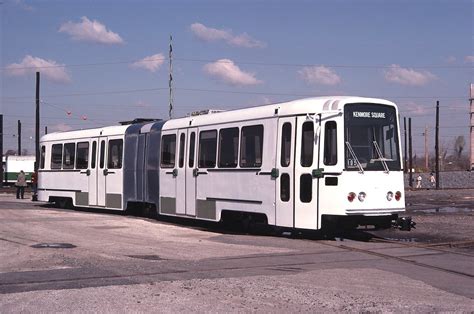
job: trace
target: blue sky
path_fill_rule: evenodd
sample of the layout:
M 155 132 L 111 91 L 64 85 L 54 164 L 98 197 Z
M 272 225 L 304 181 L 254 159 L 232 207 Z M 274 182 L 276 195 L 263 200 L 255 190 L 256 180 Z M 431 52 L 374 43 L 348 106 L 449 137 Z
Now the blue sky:
M 438 1 L 135 1 L 46 1 L 8 0 L 1 5 L 1 102 L 5 128 L 4 149 L 16 149 L 16 120 L 23 122 L 23 147 L 33 151 L 35 70 L 41 71 L 42 129 L 46 124 L 50 131 L 97 127 L 137 117 L 168 118 L 168 56 L 169 34 L 173 35 L 174 116 L 178 117 L 195 110 L 210 108 L 231 109 L 320 95 L 356 95 L 386 98 L 399 104 L 402 116 L 413 117 L 415 151 L 421 155 L 423 146 L 422 132 L 425 125 L 434 127 L 434 106 L 437 99 L 441 101 L 442 141 L 449 146 L 455 135 L 469 135 L 469 118 L 468 85 L 472 82 L 473 50 L 473 2 L 464 0 Z

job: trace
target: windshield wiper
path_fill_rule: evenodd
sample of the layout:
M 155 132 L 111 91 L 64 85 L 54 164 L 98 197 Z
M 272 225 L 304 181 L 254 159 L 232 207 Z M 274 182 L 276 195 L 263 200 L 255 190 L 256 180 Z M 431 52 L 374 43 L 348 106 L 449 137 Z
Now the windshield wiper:
M 348 141 L 345 141 L 346 145 L 352 157 L 355 161 L 359 169 L 359 172 L 363 174 L 364 172 L 364 170 L 355 153 L 352 147 Z
M 377 142 L 378 141 L 373 141 L 373 143 L 375 147 L 375 149 L 384 168 L 384 171 L 385 173 L 389 173 L 389 169 L 387 163 L 385 162 L 385 158 L 383 156 L 379 146 Z

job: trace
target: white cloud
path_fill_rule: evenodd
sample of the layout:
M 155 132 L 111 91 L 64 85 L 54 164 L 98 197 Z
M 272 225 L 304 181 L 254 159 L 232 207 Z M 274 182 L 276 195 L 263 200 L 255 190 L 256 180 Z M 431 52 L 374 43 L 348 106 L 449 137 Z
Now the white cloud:
M 58 32 L 66 33 L 70 35 L 73 40 L 92 42 L 104 44 L 121 44 L 125 41 L 117 34 L 107 29 L 105 25 L 96 20 L 90 20 L 85 16 L 81 18 L 81 22 L 76 23 L 69 21 L 61 25 Z
M 222 40 L 229 44 L 233 46 L 249 48 L 262 48 L 266 46 L 266 44 L 253 38 L 246 33 L 243 33 L 239 35 L 233 35 L 231 30 L 226 30 L 211 28 L 204 25 L 200 23 L 193 23 L 190 28 L 194 35 L 200 39 L 206 41 L 217 41 Z
M 470 55 L 468 56 L 465 57 L 465 62 L 474 63 L 474 55 Z
M 35 8 L 30 5 L 26 4 L 23 0 L 15 0 L 14 3 L 18 6 L 24 10 L 29 11 L 33 11 L 34 9 Z
M 206 64 L 203 69 L 207 74 L 224 82 L 231 85 L 255 85 L 263 82 L 256 78 L 254 73 L 245 72 L 240 69 L 234 62 L 228 59 L 220 59 L 215 62 Z
M 428 110 L 432 110 L 434 108 L 424 106 L 411 101 L 410 101 L 403 103 L 399 104 L 399 109 L 401 114 L 409 116 L 410 115 L 415 116 L 420 115 L 424 115 L 429 112 L 428 111 Z
M 416 71 L 412 69 L 407 68 L 403 68 L 398 65 L 392 64 L 389 69 L 384 71 L 385 77 L 387 81 L 396 83 L 404 85 L 415 86 L 420 86 L 425 85 L 431 81 L 432 81 L 438 78 L 430 72 L 426 71 Z
M 312 84 L 335 85 L 341 83 L 341 78 L 333 70 L 324 66 L 309 66 L 305 67 L 298 71 L 298 73 L 303 80 L 308 83 Z
M 454 56 L 448 56 L 450 57 L 446 58 L 446 62 L 451 64 L 456 62 L 457 60 L 458 59 Z
M 64 123 L 60 123 L 53 126 L 52 125 L 52 129 L 53 131 L 57 131 L 64 132 L 69 131 L 73 129 L 72 127 Z
M 20 63 L 13 63 L 7 66 L 6 69 L 7 73 L 12 76 L 22 76 L 31 75 L 40 70 L 42 76 L 54 82 L 61 83 L 67 83 L 71 81 L 71 79 L 64 66 L 64 64 L 60 64 L 55 61 L 51 60 L 47 60 L 37 57 L 26 55 Z
M 130 67 L 135 68 L 141 68 L 152 72 L 156 72 L 161 66 L 164 63 L 165 59 L 164 55 L 160 53 L 154 55 L 148 56 L 130 65 Z

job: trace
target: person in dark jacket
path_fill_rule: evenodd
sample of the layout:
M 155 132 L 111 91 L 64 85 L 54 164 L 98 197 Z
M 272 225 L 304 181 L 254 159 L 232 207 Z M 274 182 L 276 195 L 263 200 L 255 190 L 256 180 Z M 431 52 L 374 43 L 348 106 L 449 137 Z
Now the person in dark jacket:
M 17 187 L 16 197 L 18 200 L 21 196 L 21 199 L 24 199 L 24 191 L 26 186 L 27 186 L 25 173 L 23 172 L 25 171 L 21 170 L 17 177 L 16 187 Z

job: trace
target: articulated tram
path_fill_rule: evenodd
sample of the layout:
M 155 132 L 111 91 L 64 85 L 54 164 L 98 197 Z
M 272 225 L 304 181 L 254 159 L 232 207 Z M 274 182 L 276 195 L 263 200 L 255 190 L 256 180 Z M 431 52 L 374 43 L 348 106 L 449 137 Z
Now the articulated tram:
M 121 211 L 142 206 L 155 209 L 159 214 L 217 221 L 232 217 L 249 217 L 275 226 L 317 230 L 325 226 L 339 223 L 352 226 L 367 224 L 386 226 L 405 210 L 403 178 L 397 106 L 388 100 L 356 97 L 317 97 L 251 108 L 220 112 L 209 112 L 177 119 L 48 134 L 41 138 L 38 192 L 39 200 L 74 206 L 101 208 Z

